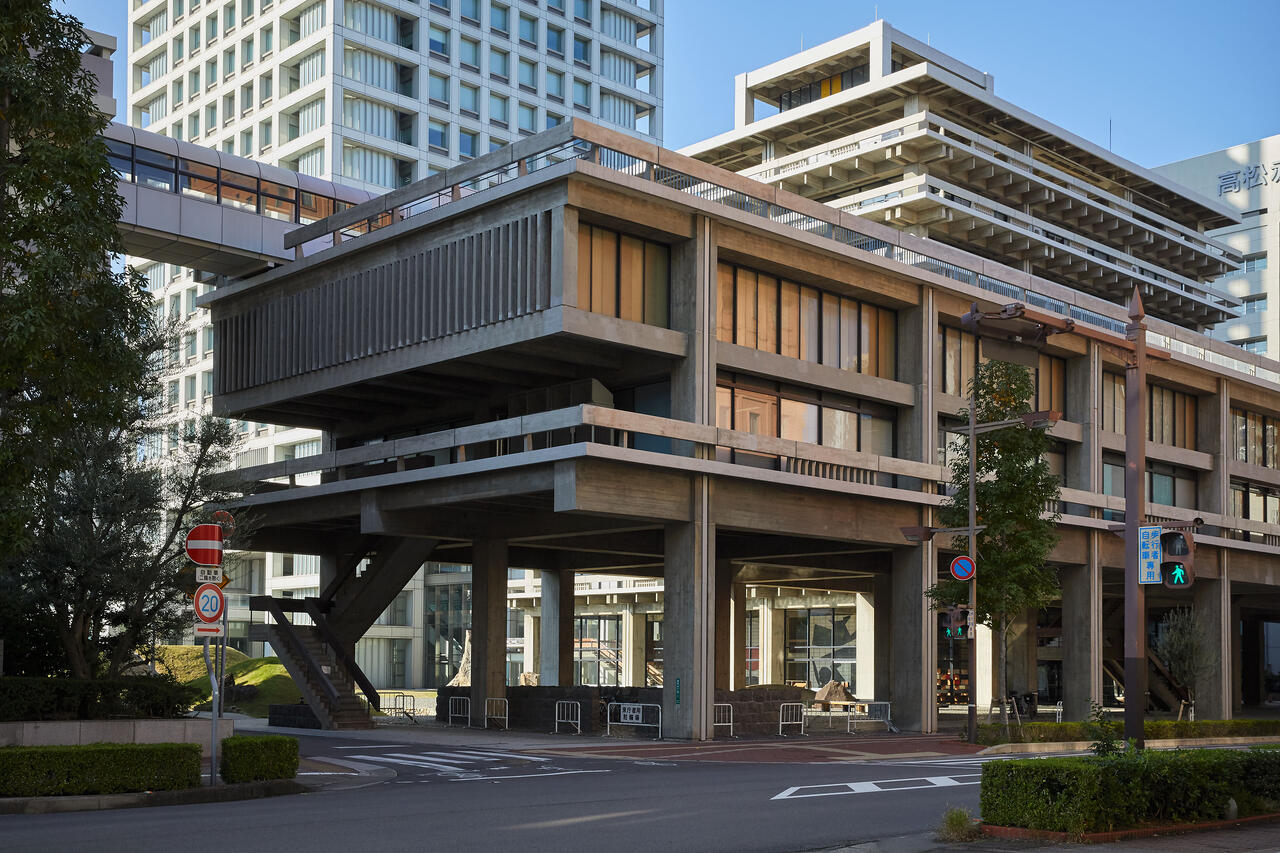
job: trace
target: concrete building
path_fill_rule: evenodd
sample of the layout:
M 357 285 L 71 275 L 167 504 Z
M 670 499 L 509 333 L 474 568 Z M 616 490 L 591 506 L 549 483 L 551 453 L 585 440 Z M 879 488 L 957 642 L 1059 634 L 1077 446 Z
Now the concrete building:
M 1280 134 L 1166 165 L 1156 171 L 1228 206 L 1240 216 L 1242 222 L 1208 232 L 1212 237 L 1243 256 L 1243 266 L 1213 283 L 1216 288 L 1242 300 L 1242 316 L 1220 324 L 1213 329 L 1213 336 L 1254 353 L 1280 359 L 1280 177 Z
M 1072 332 L 1053 336 L 1039 358 L 1036 398 L 1065 414 L 1050 432 L 1063 482 L 1059 544 L 1051 559 L 1064 584 L 1061 604 L 1022 619 L 1012 643 L 1014 689 L 1035 689 L 1042 672 L 1053 679 L 1069 719 L 1084 717 L 1118 668 L 1123 547 L 1108 527 L 1126 506 L 1118 488 L 1125 428 L 1116 400 L 1122 362 L 1104 346 L 1127 316 L 1099 283 L 1097 296 L 1026 269 L 861 217 L 578 120 L 289 233 L 285 246 L 306 246 L 333 234 L 353 235 L 259 276 L 222 284 L 206 297 L 218 336 L 214 406 L 218 414 L 324 430 L 327 444 L 320 455 L 244 470 L 263 484 L 247 503 L 264 518 L 256 537 L 320 559 L 320 596 L 300 602 L 265 598 L 273 646 L 300 672 L 338 672 L 304 693 L 326 725 L 358 723 L 345 654 L 425 562 L 471 567 L 472 720 L 483 722 L 485 699 L 505 695 L 515 647 L 532 657 L 547 696 L 616 666 L 619 680 L 641 685 L 661 677 L 664 730 L 677 737 L 711 737 L 711 704 L 748 682 L 753 663 L 775 681 L 848 674 L 858 696 L 890 701 L 899 727 L 927 731 L 936 727 L 940 666 L 950 654 L 924 595 L 947 558 L 946 542 L 910 545 L 899 528 L 932 523 L 947 485 L 939 434 L 965 404 L 961 390 L 979 349 L 958 325 L 964 311 L 1020 302 L 1076 323 Z M 1193 590 L 1150 592 L 1151 620 L 1171 606 L 1193 606 L 1217 643 L 1221 665 L 1198 688 L 1200 717 L 1226 716 L 1260 699 L 1263 624 L 1280 617 L 1274 571 L 1280 566 L 1280 466 L 1263 437 L 1280 413 L 1280 378 L 1273 363 L 1158 316 L 1150 316 L 1148 518 L 1201 519 Z M 1231 221 L 1231 212 L 1169 184 L 1167 220 Z M 1165 301 L 1154 277 L 1148 291 L 1167 318 L 1233 309 L 1209 290 Z M 1152 700 L 1176 708 L 1179 687 L 1156 674 Z M 649 580 L 588 590 L 571 606 L 576 586 L 619 575 Z M 288 612 L 311 615 L 316 628 L 290 625 Z
M 315 0 L 300 3 L 265 0 L 134 0 L 129 16 L 127 121 L 147 134 L 142 149 L 192 166 L 178 171 L 187 228 L 157 221 L 178 212 L 152 198 L 139 207 L 144 221 L 127 226 L 139 256 L 129 259 L 151 283 L 157 314 L 184 326 L 166 384 L 166 413 L 147 452 L 159 457 L 180 453 L 184 431 L 208 406 L 213 386 L 214 330 L 194 303 L 218 275 L 242 275 L 285 260 L 265 250 L 229 257 L 214 212 L 189 199 L 211 200 L 282 223 L 305 223 L 370 195 L 434 173 L 581 114 L 653 142 L 662 139 L 663 0 L 547 0 L 541 2 Z M 421 572 L 355 651 L 363 667 L 385 687 L 421 687 L 432 651 L 423 645 L 429 591 Z M 306 554 L 253 553 L 233 581 L 232 633 L 238 646 L 257 652 L 248 642 L 248 595 L 264 592 L 301 597 L 318 595 L 316 559 Z M 237 463 L 242 466 L 292 460 L 320 451 L 320 431 L 239 420 L 245 440 Z M 267 222 L 261 244 L 279 244 L 274 224 Z M 127 147 L 133 135 L 117 131 L 112 144 Z M 216 180 L 220 161 L 223 175 L 242 176 L 241 184 Z M 157 144 L 151 133 L 177 141 L 177 146 Z M 154 168 L 163 173 L 167 165 L 138 164 L 138 172 Z

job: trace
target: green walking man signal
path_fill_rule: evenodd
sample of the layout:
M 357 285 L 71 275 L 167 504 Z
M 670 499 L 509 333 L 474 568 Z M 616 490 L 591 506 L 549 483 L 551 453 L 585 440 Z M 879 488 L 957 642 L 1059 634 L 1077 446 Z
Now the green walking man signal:
M 1181 589 L 1191 586 L 1194 581 L 1194 541 L 1189 531 L 1165 531 L 1160 537 L 1162 554 L 1161 573 L 1163 585 L 1171 589 Z
M 940 613 L 940 627 L 943 633 L 943 637 L 947 639 L 969 639 L 972 634 L 972 626 L 970 622 L 970 612 L 967 608 L 953 607 Z

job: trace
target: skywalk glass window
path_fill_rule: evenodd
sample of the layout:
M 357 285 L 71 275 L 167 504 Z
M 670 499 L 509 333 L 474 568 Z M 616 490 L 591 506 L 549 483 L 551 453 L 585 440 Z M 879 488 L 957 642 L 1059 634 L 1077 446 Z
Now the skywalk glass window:
M 664 327 L 669 324 L 669 288 L 670 266 L 669 248 L 665 245 L 583 223 L 578 228 L 578 308 L 626 320 Z
M 717 313 L 717 338 L 724 342 L 889 379 L 896 379 L 896 312 L 736 265 L 721 263 L 718 270 Z
M 1233 407 L 1231 411 L 1233 458 L 1242 463 L 1275 469 L 1280 467 L 1280 449 L 1277 445 L 1280 440 L 1280 419 Z

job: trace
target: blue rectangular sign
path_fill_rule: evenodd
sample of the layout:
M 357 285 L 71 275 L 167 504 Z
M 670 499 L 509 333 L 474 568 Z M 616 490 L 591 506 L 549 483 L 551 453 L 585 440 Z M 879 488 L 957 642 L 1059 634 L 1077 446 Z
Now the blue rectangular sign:
M 1138 530 L 1138 568 L 1140 584 L 1158 584 L 1162 582 L 1161 573 L 1162 551 L 1160 542 L 1161 526 L 1141 526 Z

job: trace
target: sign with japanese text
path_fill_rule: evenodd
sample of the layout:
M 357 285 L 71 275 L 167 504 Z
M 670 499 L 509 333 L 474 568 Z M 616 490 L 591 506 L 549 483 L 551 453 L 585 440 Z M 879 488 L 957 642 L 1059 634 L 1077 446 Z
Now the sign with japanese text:
M 1162 584 L 1161 566 L 1162 558 L 1162 551 L 1160 540 L 1162 529 L 1159 525 L 1138 527 L 1138 571 L 1140 584 Z

